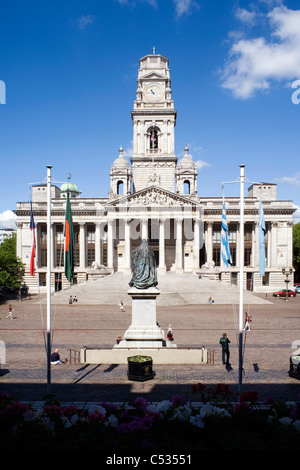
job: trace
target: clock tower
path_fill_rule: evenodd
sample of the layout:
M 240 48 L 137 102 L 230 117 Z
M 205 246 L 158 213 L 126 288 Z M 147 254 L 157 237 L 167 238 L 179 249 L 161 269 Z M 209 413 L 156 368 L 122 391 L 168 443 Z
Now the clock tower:
M 131 159 L 134 193 L 150 185 L 154 185 L 170 191 L 175 192 L 175 172 L 177 160 L 174 151 L 174 131 L 177 113 L 174 109 L 174 102 L 171 98 L 171 83 L 168 59 L 158 54 L 153 49 L 153 53 L 140 59 L 137 83 L 136 99 L 131 113 L 133 125 L 133 153 Z

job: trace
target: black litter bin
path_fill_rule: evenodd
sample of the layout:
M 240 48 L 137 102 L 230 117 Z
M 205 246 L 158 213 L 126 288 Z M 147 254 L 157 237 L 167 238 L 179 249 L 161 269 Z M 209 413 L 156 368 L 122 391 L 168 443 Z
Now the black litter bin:
M 136 356 L 132 356 L 127 358 L 128 364 L 128 380 L 143 381 L 153 379 L 154 375 L 152 368 L 153 361 L 151 357 L 138 355 Z
M 289 374 L 290 376 L 295 378 L 300 379 L 300 349 L 297 349 L 290 357 L 290 365 Z

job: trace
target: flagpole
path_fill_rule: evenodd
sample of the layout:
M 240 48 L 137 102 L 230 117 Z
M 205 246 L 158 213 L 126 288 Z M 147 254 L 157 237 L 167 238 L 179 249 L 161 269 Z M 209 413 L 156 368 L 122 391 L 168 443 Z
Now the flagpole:
M 240 272 L 239 309 L 239 371 L 238 390 L 240 395 L 242 391 L 242 384 L 243 362 L 242 352 L 243 350 L 243 298 L 244 276 L 244 169 L 245 165 L 240 165 L 240 233 L 239 237 L 240 245 L 240 258 L 239 256 Z
M 51 170 L 52 166 L 48 165 L 47 168 L 47 393 L 50 394 L 51 392 L 51 366 L 50 362 L 51 350 L 51 241 L 52 243 L 51 236 Z

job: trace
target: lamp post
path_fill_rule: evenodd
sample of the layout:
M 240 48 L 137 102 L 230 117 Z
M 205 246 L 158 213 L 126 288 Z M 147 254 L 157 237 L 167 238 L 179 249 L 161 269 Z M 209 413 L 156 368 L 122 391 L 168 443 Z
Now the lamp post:
M 288 283 L 290 282 L 288 278 L 290 274 L 291 275 L 293 273 L 293 269 L 291 268 L 288 269 L 284 268 L 282 270 L 283 275 L 287 276 L 286 277 L 285 279 L 286 287 L 286 301 L 288 301 Z

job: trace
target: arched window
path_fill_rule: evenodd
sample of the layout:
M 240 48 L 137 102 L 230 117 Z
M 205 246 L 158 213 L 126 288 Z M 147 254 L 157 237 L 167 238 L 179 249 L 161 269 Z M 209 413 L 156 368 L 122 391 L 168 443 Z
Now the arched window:
M 184 192 L 184 194 L 190 194 L 190 182 L 187 180 L 185 180 L 184 183 L 184 188 L 183 186 Z
M 117 194 L 120 195 L 124 194 L 124 187 L 123 180 L 122 182 L 121 180 L 117 182 Z
M 158 149 L 158 132 L 156 128 L 152 128 L 150 131 L 150 141 L 149 146 L 150 150 L 153 150 Z

